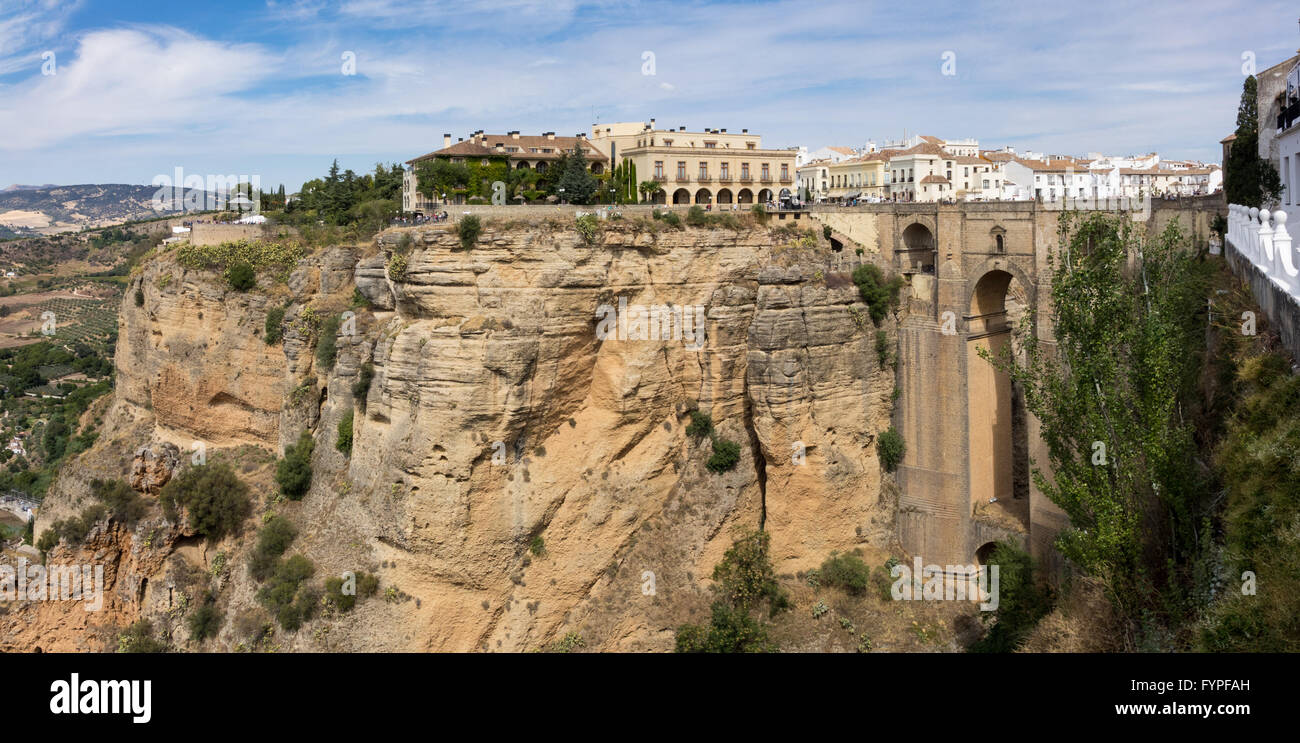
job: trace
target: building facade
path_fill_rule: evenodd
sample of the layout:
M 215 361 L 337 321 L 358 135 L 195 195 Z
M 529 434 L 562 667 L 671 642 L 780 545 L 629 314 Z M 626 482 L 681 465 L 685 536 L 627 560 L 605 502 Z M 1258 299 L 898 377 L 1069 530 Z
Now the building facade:
M 674 129 L 658 129 L 653 118 L 649 123 L 629 122 L 594 125 L 590 142 L 612 163 L 630 162 L 635 164 L 638 181 L 654 181 L 660 187 L 651 200 L 655 203 L 715 205 L 720 208 L 778 201 L 782 196 L 795 197 L 797 149 L 764 149 L 760 137 L 744 129 L 739 133 L 730 133 L 725 129 L 686 130 L 684 126 Z
M 403 184 L 403 211 L 409 213 L 431 210 L 444 199 L 431 199 L 420 193 L 416 170 L 420 163 L 434 159 L 444 159 L 452 163 L 477 163 L 485 167 L 495 162 L 503 163 L 511 169 L 530 169 L 543 173 L 566 152 L 570 152 L 576 147 L 582 147 L 592 174 L 601 174 L 609 167 L 609 158 L 587 140 L 584 133 L 569 137 L 557 136 L 553 131 L 538 135 L 523 135 L 517 130 L 502 134 L 488 134 L 480 130 L 470 134 L 469 139 L 461 138 L 453 144 L 450 134 L 443 134 L 443 148 L 407 161 Z M 456 194 L 446 194 L 445 200 L 456 202 Z

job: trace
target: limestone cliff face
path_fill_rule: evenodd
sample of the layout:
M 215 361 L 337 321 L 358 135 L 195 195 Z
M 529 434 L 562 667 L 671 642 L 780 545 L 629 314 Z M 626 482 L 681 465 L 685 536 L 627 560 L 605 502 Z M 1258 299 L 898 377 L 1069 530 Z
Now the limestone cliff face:
M 883 492 L 874 439 L 890 423 L 893 369 L 880 364 L 871 321 L 846 277 L 825 275 L 829 249 L 772 228 L 661 230 L 654 222 L 608 221 L 589 244 L 568 223 L 488 223 L 473 250 L 461 250 L 455 231 L 443 226 L 384 233 L 370 249 L 333 249 L 306 259 L 286 284 L 267 292 L 235 293 L 211 273 L 185 271 L 164 255 L 148 264 L 139 279 L 143 306 L 126 293 L 118 353 L 118 385 L 107 435 L 84 457 L 125 462 L 144 437 L 172 442 L 186 461 L 195 440 L 218 452 L 247 444 L 277 454 L 305 428 L 316 435 L 313 488 L 301 502 L 271 503 L 270 463 L 250 464 L 261 510 L 286 514 L 300 526 L 294 549 L 315 560 L 320 576 L 361 569 L 375 570 L 392 601 L 370 600 L 343 617 L 317 619 L 329 632 L 302 631 L 282 638 L 287 649 L 524 650 L 579 631 L 590 649 L 670 650 L 674 628 L 707 605 L 707 577 L 738 527 L 767 527 L 780 573 L 813 567 L 832 551 L 892 541 L 894 504 Z M 602 306 L 702 312 L 702 337 L 641 340 L 619 331 L 603 339 L 597 331 Z M 233 559 L 221 598 L 234 611 L 252 604 L 253 586 L 238 558 L 254 540 L 252 520 L 242 536 L 192 554 L 204 567 L 219 549 Z M 333 369 L 322 369 L 314 356 L 310 317 L 347 310 L 355 286 L 371 303 L 343 326 Z M 689 409 L 709 411 L 720 437 L 740 443 L 740 461 L 731 472 L 716 474 L 704 468 L 712 447 L 685 434 Z M 261 339 L 267 310 L 287 305 L 285 340 L 271 347 Z M 348 458 L 333 447 L 338 421 L 355 410 L 353 453 Z M 351 389 L 365 363 L 375 372 L 362 410 Z M 71 479 L 51 490 L 52 501 L 75 502 L 85 491 Z M 386 269 L 392 251 L 409 252 L 405 274 L 394 282 Z M 226 629 L 216 642 L 233 647 Z

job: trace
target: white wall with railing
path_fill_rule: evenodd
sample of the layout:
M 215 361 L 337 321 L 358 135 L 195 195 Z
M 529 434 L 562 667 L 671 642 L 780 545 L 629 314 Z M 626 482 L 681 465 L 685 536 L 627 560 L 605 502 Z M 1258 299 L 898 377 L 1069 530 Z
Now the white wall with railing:
M 1280 289 L 1287 294 L 1294 303 L 1300 305 L 1300 259 L 1295 252 L 1287 227 L 1287 212 L 1279 210 L 1274 212 L 1264 209 L 1231 204 L 1229 210 L 1227 241 Z

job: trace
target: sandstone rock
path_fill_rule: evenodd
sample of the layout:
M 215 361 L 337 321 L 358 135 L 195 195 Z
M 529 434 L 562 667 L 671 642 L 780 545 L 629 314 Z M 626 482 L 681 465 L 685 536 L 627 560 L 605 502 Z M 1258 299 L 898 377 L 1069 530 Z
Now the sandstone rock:
M 137 448 L 132 461 L 129 480 L 130 486 L 139 492 L 156 496 L 170 480 L 179 462 L 179 450 L 176 445 L 164 442 L 157 442 Z

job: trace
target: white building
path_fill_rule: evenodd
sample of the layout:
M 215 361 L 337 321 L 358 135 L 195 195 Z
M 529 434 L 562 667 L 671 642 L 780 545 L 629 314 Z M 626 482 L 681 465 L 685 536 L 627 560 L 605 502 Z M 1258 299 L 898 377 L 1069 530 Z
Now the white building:
M 1296 221 L 1300 214 L 1300 63 L 1288 71 L 1284 96 L 1277 121 L 1266 121 L 1261 118 L 1259 128 L 1272 127 L 1275 132 L 1274 141 L 1278 150 L 1278 161 L 1274 163 L 1278 170 L 1283 187 L 1278 207 L 1287 214 L 1287 227 L 1294 231 L 1300 223 Z

